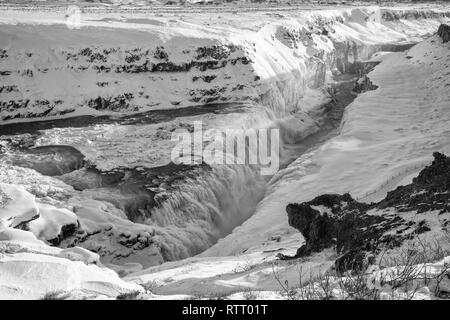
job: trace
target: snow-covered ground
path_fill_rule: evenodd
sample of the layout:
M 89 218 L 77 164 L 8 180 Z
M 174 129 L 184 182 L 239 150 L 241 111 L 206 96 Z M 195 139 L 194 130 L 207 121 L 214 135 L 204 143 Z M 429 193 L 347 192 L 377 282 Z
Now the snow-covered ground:
M 281 14 L 265 13 L 245 13 L 241 16 L 227 15 L 223 17 L 209 13 L 183 17 L 157 16 L 147 14 L 107 13 L 103 14 L 81 13 L 81 29 L 68 29 L 65 12 L 30 12 L 5 9 L 0 19 L 1 29 L 0 46 L 3 50 L 0 62 L 2 69 L 2 120 L 7 122 L 85 114 L 126 113 L 166 108 L 177 108 L 210 102 L 257 101 L 268 107 L 277 115 L 283 115 L 297 109 L 308 110 L 302 100 L 308 88 L 317 88 L 323 85 L 326 66 L 334 68 L 357 59 L 366 59 L 382 45 L 408 43 L 420 40 L 422 36 L 433 33 L 439 24 L 446 19 L 446 9 L 427 9 L 404 11 L 408 14 L 402 19 L 403 9 L 392 10 L 375 8 L 353 8 L 326 10 L 308 10 Z M 349 47 L 342 52 L 334 53 L 333 40 Z M 401 15 L 386 20 L 390 12 Z M 334 61 L 334 55 L 339 55 L 340 61 Z
M 272 261 L 276 253 L 281 253 L 298 248 L 301 242 L 301 235 L 287 224 L 285 207 L 289 203 L 307 201 L 320 194 L 349 192 L 357 197 L 373 190 L 378 190 L 372 198 L 380 199 L 397 185 L 408 184 L 431 159 L 432 150 L 449 153 L 450 132 L 447 125 L 450 115 L 448 108 L 449 94 L 447 89 L 449 85 L 450 57 L 449 44 L 443 45 L 441 39 L 434 36 L 405 52 L 386 55 L 383 61 L 369 76 L 379 89 L 361 94 L 347 109 L 340 134 L 318 149 L 306 154 L 275 176 L 270 183 L 266 198 L 259 204 L 256 213 L 233 232 L 196 258 L 156 267 L 133 274 L 130 279 L 142 281 L 154 280 L 161 281 L 161 292 L 176 293 L 186 293 L 195 289 L 207 296 L 209 287 L 213 295 L 222 292 L 273 290 L 281 289 L 273 274 L 280 272 L 282 281 L 287 280 L 292 284 L 297 283 L 300 274 L 307 280 L 312 266 L 313 273 L 324 272 L 332 263 L 332 252 L 326 257 L 326 252 L 314 256 L 306 261 L 298 261 L 293 264 L 286 263 L 276 267 L 266 261 Z M 429 220 L 438 223 L 432 228 L 438 232 L 425 238 L 431 241 L 441 237 L 438 212 L 430 213 Z M 424 288 L 416 298 L 430 298 L 432 294 L 429 288 Z M 414 221 L 420 218 L 412 213 L 401 216 Z M 383 186 L 386 180 L 392 181 L 388 186 Z M 216 257 L 230 254 L 227 258 Z M 241 270 L 236 265 L 244 265 Z M 264 259 L 264 264 L 257 260 Z M 265 292 L 261 298 L 267 297 Z
M 409 183 L 414 176 L 432 160 L 432 151 L 438 151 L 446 154 L 450 152 L 448 123 L 450 115 L 448 108 L 450 96 L 448 91 L 450 66 L 449 61 L 450 54 L 448 44 L 443 45 L 439 37 L 434 36 L 405 52 L 393 53 L 385 56 L 383 61 L 369 76 L 373 83 L 379 86 L 377 90 L 367 92 L 359 96 L 346 110 L 339 134 L 318 149 L 304 155 L 273 177 L 266 192 L 267 196 L 260 203 L 254 215 L 241 226 L 235 229 L 233 233 L 205 252 L 201 255 L 234 254 L 247 250 L 261 250 L 261 244 L 267 242 L 275 235 L 289 235 L 293 230 L 288 226 L 284 209 L 288 203 L 307 201 L 323 193 L 349 193 L 363 201 L 379 200 L 398 185 Z
M 160 206 L 152 210 L 151 218 L 143 223 L 131 222 L 118 202 L 129 200 L 130 194 L 116 192 L 101 185 L 97 176 L 83 170 L 76 170 L 58 178 L 45 176 L 30 168 L 17 167 L 14 155 L 6 154 L 0 162 L 0 253 L 0 297 L 35 298 L 54 290 L 74 291 L 74 295 L 113 297 L 120 293 L 143 289 L 136 285 L 154 281 L 156 294 L 182 298 L 188 295 L 241 294 L 247 290 L 263 291 L 260 297 L 278 297 L 279 284 L 274 273 L 294 283 L 298 277 L 298 264 L 274 263 L 276 254 L 293 254 L 303 241 L 301 235 L 287 224 L 285 208 L 288 203 L 306 201 L 326 192 L 349 193 L 364 201 L 380 199 L 396 185 L 408 183 L 430 160 L 433 150 L 449 154 L 448 106 L 449 47 L 434 36 L 405 52 L 379 54 L 374 58 L 383 62 L 368 76 L 379 89 L 361 94 L 347 109 L 338 135 L 318 148 L 311 150 L 273 176 L 268 183 L 247 167 L 218 167 L 184 183 Z M 374 53 L 417 42 L 435 33 L 440 23 L 448 21 L 449 8 L 428 9 L 368 7 L 281 12 L 255 12 L 239 14 L 216 13 L 165 15 L 90 12 L 82 14 L 82 29 L 67 29 L 64 12 L 28 12 L 6 9 L 0 18 L 0 69 L 3 89 L 0 94 L 2 124 L 64 118 L 79 115 L 119 115 L 148 111 L 185 108 L 210 102 L 241 103 L 221 112 L 204 113 L 127 126 L 119 121 L 43 129 L 31 140 L 32 146 L 69 145 L 82 152 L 93 165 L 102 170 L 139 167 L 152 168 L 167 164 L 172 144 L 168 138 L 172 130 L 201 119 L 208 128 L 291 128 L 286 136 L 299 140 L 319 129 L 318 106 L 330 98 L 324 89 L 331 81 L 332 72 L 347 72 L 355 60 L 369 60 Z M 334 254 L 330 249 L 300 263 L 304 274 L 323 272 L 333 264 Z M 204 250 L 199 256 L 159 265 L 164 259 L 185 258 Z M 84 246 L 63 250 L 47 245 L 51 244 Z M 65 236 L 75 230 L 76 241 L 65 243 Z M 121 280 L 111 269 L 128 276 Z M 144 293 L 146 298 L 165 298 Z M 98 253 L 97 258 L 85 248 Z
M 0 299 L 39 299 L 50 293 L 72 292 L 72 296 L 76 296 L 78 291 L 80 297 L 113 297 L 119 294 L 142 289 L 141 287 L 121 280 L 115 272 L 100 265 L 98 255 L 82 248 L 76 247 L 63 250 L 55 247 L 51 247 L 39 240 L 30 232 L 9 228 L 2 227 L 0 231 Z

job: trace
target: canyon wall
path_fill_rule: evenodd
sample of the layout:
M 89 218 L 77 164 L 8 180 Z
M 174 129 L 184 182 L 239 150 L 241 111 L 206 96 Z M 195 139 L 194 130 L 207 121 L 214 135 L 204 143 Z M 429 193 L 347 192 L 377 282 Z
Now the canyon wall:
M 441 21 L 448 18 L 448 12 L 413 10 L 389 16 L 390 9 L 364 8 L 300 12 L 293 18 L 281 18 L 250 28 L 232 26 L 208 27 L 200 33 L 195 25 L 183 30 L 160 26 L 137 29 L 125 28 L 115 21 L 112 25 L 89 25 L 74 31 L 61 24 L 3 24 L 0 33 L 0 116 L 3 123 L 44 120 L 82 115 L 122 115 L 161 109 L 179 110 L 194 105 L 208 105 L 217 109 L 217 103 L 245 103 L 252 106 L 252 112 L 237 110 L 232 115 L 217 113 L 189 117 L 188 113 L 183 121 L 121 126 L 115 124 L 93 125 L 77 128 L 50 128 L 40 132 L 31 145 L 45 146 L 55 144 L 69 145 L 79 150 L 96 169 L 120 182 L 120 188 L 98 183 L 97 178 L 82 170 L 63 178 L 69 191 L 63 194 L 42 192 L 42 186 L 27 189 L 38 201 L 69 209 L 77 215 L 78 229 L 66 239 L 60 239 L 58 231 L 47 238 L 36 228 L 36 235 L 62 246 L 80 245 L 99 254 L 104 262 L 118 264 L 134 261 L 145 266 L 192 256 L 210 247 L 252 215 L 266 190 L 266 182 L 250 168 L 241 166 L 219 166 L 179 182 L 148 174 L 149 167 L 161 170 L 160 158 L 170 152 L 170 132 L 194 119 L 205 120 L 210 128 L 277 126 L 288 132 L 283 135 L 286 143 L 294 143 L 319 129 L 317 110 L 327 98 L 324 88 L 329 84 L 331 74 L 358 72 L 359 62 L 366 60 L 377 51 L 401 50 L 419 39 L 435 32 Z M 25 184 L 18 177 L 18 169 L 5 165 L 2 182 L 10 184 Z M 132 168 L 142 172 L 138 194 L 135 178 L 126 168 Z M 227 246 L 227 250 L 211 250 L 208 254 L 229 254 L 234 246 Z M 156 193 L 158 206 L 147 208 L 147 201 L 152 202 Z M 131 202 L 137 203 L 135 208 L 126 207 Z M 44 177 L 36 176 L 35 181 L 42 181 Z M 30 179 L 28 170 L 23 179 Z

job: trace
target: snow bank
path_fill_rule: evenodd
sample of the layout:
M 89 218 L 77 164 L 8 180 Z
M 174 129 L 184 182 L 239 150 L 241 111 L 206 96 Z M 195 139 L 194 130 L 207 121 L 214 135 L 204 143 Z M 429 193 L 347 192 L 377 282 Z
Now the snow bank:
M 449 15 L 445 10 L 411 10 L 411 15 L 395 14 L 395 9 L 368 8 L 296 11 L 283 16 L 265 16 L 266 22 L 261 26 L 261 13 L 239 15 L 239 25 L 236 17 L 217 18 L 215 26 L 211 26 L 204 16 L 187 17 L 188 21 L 157 18 L 161 25 L 149 24 L 123 13 L 120 19 L 114 19 L 115 12 L 107 16 L 90 13 L 83 14 L 82 29 L 69 29 L 64 26 L 64 17 L 60 13 L 48 14 L 14 11 L 2 16 L 0 36 L 2 82 L 0 115 L 3 121 L 22 121 L 29 119 L 73 116 L 82 114 L 131 113 L 160 108 L 178 108 L 197 104 L 245 101 L 256 102 L 270 109 L 278 117 L 302 108 L 302 101 L 308 88 L 320 88 L 324 83 L 327 69 L 349 70 L 353 61 L 367 58 L 383 46 L 406 44 L 434 31 L 437 25 Z M 391 12 L 394 17 L 387 19 Z M 248 17 L 248 22 L 241 24 Z
M 14 190 L 20 190 L 22 196 L 30 200 L 27 207 L 36 208 L 35 215 L 30 219 L 24 219 L 22 210 L 11 211 L 3 209 L 5 217 L 17 217 L 18 221 L 26 220 L 22 226 L 29 230 L 39 239 L 48 243 L 62 247 L 81 246 L 88 250 L 92 250 L 100 254 L 104 263 L 121 264 L 128 262 L 134 262 L 147 266 L 161 263 L 163 261 L 159 250 L 154 244 L 155 227 L 131 222 L 122 211 L 109 202 L 93 199 L 93 194 L 78 192 L 68 185 L 56 178 L 44 176 L 31 169 L 0 164 L 0 181 L 2 185 Z M 23 208 L 26 202 L 15 202 L 8 198 L 8 207 Z M 4 221 L 5 226 L 10 226 L 9 220 Z M 167 241 L 167 238 L 162 237 L 161 241 Z
M 140 286 L 135 285 L 122 281 L 115 272 L 100 265 L 98 255 L 80 247 L 69 248 L 64 250 L 46 245 L 43 241 L 38 240 L 34 234 L 28 231 L 10 228 L 2 228 L 0 232 L 0 299 L 41 299 L 45 294 L 55 292 L 63 292 L 67 297 L 81 291 L 83 296 L 90 295 L 96 297 L 110 298 L 129 291 L 142 290 Z
M 449 65 L 442 62 L 450 59 L 448 44 L 444 44 L 436 35 L 405 52 L 389 54 L 384 60 L 369 76 L 373 83 L 379 86 L 377 90 L 367 92 L 357 97 L 355 101 L 347 107 L 341 127 L 340 134 L 316 150 L 304 155 L 273 177 L 264 200 L 260 202 L 255 214 L 241 226 L 235 229 L 233 233 L 205 252 L 202 256 L 212 256 L 237 253 L 246 250 L 260 250 L 275 236 L 289 236 L 293 231 L 287 224 L 285 209 L 287 204 L 308 201 L 318 195 L 326 193 L 351 193 L 355 198 L 364 201 L 378 200 L 383 198 L 387 192 L 401 183 L 409 183 L 405 178 L 411 179 L 415 175 L 432 160 L 432 152 L 437 151 L 446 154 L 450 153 L 448 124 L 450 117 L 448 106 L 448 79 Z
M 94 265 L 87 265 L 83 262 L 70 260 L 52 256 L 39 254 L 21 253 L 11 255 L 3 253 L 0 257 L 0 293 L 0 299 L 38 299 L 51 292 L 60 291 L 68 292 L 76 290 L 82 290 L 84 294 L 92 294 L 109 297 L 114 297 L 121 293 L 137 290 L 142 290 L 140 286 L 127 283 L 121 280 L 114 271 Z

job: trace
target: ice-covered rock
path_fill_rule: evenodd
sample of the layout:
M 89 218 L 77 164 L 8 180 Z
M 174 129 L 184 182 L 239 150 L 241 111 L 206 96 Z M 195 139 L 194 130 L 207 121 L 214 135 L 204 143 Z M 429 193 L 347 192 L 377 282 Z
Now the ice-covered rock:
M 35 202 L 35 196 L 27 192 L 23 186 L 0 183 L 0 220 L 6 227 L 18 227 L 23 225 L 32 220 L 36 219 L 40 214 Z
M 367 204 L 355 201 L 349 194 L 342 195 L 321 195 L 310 201 L 299 204 L 289 204 L 286 209 L 288 216 L 289 224 L 301 232 L 305 240 L 305 244 L 297 251 L 296 258 L 306 256 L 314 252 L 318 252 L 326 248 L 335 247 L 337 252 L 340 256 L 336 259 L 336 268 L 341 271 L 348 269 L 361 269 L 375 262 L 375 255 L 384 250 L 402 246 L 407 241 L 430 232 L 437 241 L 444 239 L 448 230 L 450 210 L 450 158 L 436 152 L 432 164 L 421 171 L 411 184 L 404 186 L 400 186 L 387 194 L 386 198 L 377 203 Z M 443 246 L 444 250 L 448 250 L 449 244 L 444 241 Z
M 92 264 L 88 265 L 80 261 L 72 261 L 64 258 L 48 255 L 33 253 L 16 253 L 1 255 L 0 259 L 0 299 L 36 299 L 43 298 L 46 294 L 54 292 L 65 292 L 69 294 L 71 291 L 82 290 L 85 294 L 94 294 L 94 296 L 101 296 L 113 298 L 119 294 L 143 289 L 139 286 L 122 281 L 114 271 Z

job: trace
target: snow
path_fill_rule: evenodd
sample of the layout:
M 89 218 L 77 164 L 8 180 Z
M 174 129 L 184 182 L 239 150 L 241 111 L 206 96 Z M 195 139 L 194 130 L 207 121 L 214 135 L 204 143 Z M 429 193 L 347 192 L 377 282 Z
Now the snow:
M 68 248 L 61 251 L 58 256 L 61 257 L 66 258 L 72 261 L 82 261 L 86 263 L 87 264 L 98 264 L 99 262 L 99 255 L 80 247 L 75 247 L 71 248 Z
M 380 19 L 382 9 L 369 7 L 326 10 L 311 10 L 289 13 L 283 18 L 257 13 L 246 14 L 246 19 L 227 16 L 210 26 L 210 15 L 191 16 L 182 21 L 164 17 L 154 18 L 161 23 L 141 23 L 145 17 L 122 15 L 112 12 L 106 14 L 83 13 L 84 25 L 80 30 L 71 30 L 55 23 L 64 17 L 57 12 L 49 14 L 14 11 L 2 17 L 1 45 L 8 49 L 10 57 L 2 60 L 2 64 L 20 72 L 7 77 L 9 84 L 19 85 L 19 92 L 5 93 L 8 99 L 23 99 L 29 95 L 62 100 L 46 118 L 71 116 L 85 112 L 98 115 L 98 111 L 86 110 L 84 99 L 109 96 L 114 93 L 144 91 L 152 101 L 135 100 L 136 104 L 145 107 L 137 111 L 182 108 L 195 104 L 186 100 L 189 90 L 204 90 L 222 86 L 227 90 L 221 96 L 246 103 L 230 111 L 223 107 L 224 113 L 210 113 L 193 116 L 184 116 L 143 125 L 101 124 L 77 128 L 70 127 L 42 130 L 35 145 L 70 145 L 81 151 L 90 163 L 103 170 L 121 167 L 157 167 L 169 163 L 173 142 L 168 139 L 172 130 L 198 120 L 202 121 L 205 129 L 280 127 L 284 142 L 293 143 L 318 130 L 317 119 L 312 116 L 328 97 L 322 86 L 329 81 L 333 58 L 336 53 L 331 39 L 358 45 L 358 58 L 367 59 L 384 44 L 408 43 L 433 30 L 439 23 L 438 19 L 414 20 L 405 26 L 403 21 L 385 22 Z M 152 218 L 145 222 L 151 226 L 137 225 L 129 221 L 121 210 L 114 207 L 122 196 L 100 187 L 95 177 L 90 178 L 84 171 L 70 173 L 61 179 L 75 185 L 80 182 L 91 189 L 78 194 L 62 183 L 49 183 L 53 189 L 47 190 L 40 186 L 33 187 L 32 194 L 56 192 L 59 199 L 63 194 L 72 199 L 54 202 L 52 193 L 45 203 L 75 211 L 81 227 L 93 236 L 85 244 L 88 249 L 100 249 L 109 252 L 105 263 L 137 262 L 148 266 L 161 260 L 160 256 L 121 259 L 115 260 L 118 256 L 127 256 L 120 246 L 100 237 L 113 226 L 115 236 L 120 237 L 123 230 L 137 236 L 143 233 L 157 234 L 158 243 L 172 259 L 185 258 L 205 250 L 251 215 L 264 194 L 272 191 L 266 187 L 266 181 L 247 168 L 220 166 L 212 170 L 209 176 L 202 176 L 181 186 L 162 206 L 152 211 Z M 173 64 L 192 61 L 198 47 L 222 46 L 230 44 L 238 46 L 229 58 L 247 57 L 253 62 L 246 65 L 228 63 L 225 68 L 204 71 L 146 73 L 142 74 L 116 73 L 98 73 L 92 68 L 99 63 L 111 67 L 123 64 L 126 50 L 149 49 L 152 53 L 156 46 L 163 46 Z M 273 235 L 283 234 L 287 229 L 275 230 L 284 219 L 284 203 L 268 210 L 278 222 L 269 224 L 270 228 L 264 232 L 256 232 L 255 243 L 265 241 Z M 120 50 L 107 57 L 106 62 L 91 63 L 83 54 L 73 59 L 66 53 L 77 54 L 88 45 L 97 54 L 109 49 Z M 333 23 L 334 32 L 328 37 L 315 33 L 308 37 L 309 25 L 321 32 L 321 21 Z M 336 140 L 333 148 L 359 148 L 357 136 L 349 140 Z M 59 115 L 53 114 L 81 103 L 82 107 L 74 113 Z M 205 74 L 218 76 L 210 83 L 191 79 Z M 26 67 L 35 70 L 33 78 L 19 75 Z M 9 182 L 21 184 L 16 176 L 7 174 Z M 109 87 L 99 87 L 96 82 L 112 82 Z M 231 246 L 226 250 L 209 254 L 225 254 L 235 249 Z M 231 90 L 237 85 L 245 85 L 244 90 Z M 8 122 L 31 121 L 27 119 L 9 119 Z M 118 115 L 137 110 L 117 110 Z M 282 172 L 296 171 L 294 164 Z M 275 185 L 281 173 L 272 179 Z M 17 111 L 4 116 L 17 116 Z M 45 74 L 37 70 L 49 68 Z M 250 242 L 236 241 L 237 245 Z M 284 199 L 283 193 L 275 198 Z M 181 102 L 174 107 L 172 101 Z M 349 61 L 357 58 L 349 55 Z M 23 108 L 18 112 L 29 112 Z
M 57 238 L 61 233 L 64 226 L 72 225 L 77 227 L 78 221 L 77 216 L 72 212 L 63 208 L 56 208 L 52 205 L 36 202 L 35 196 L 27 191 L 24 186 L 0 183 L 0 191 L 2 196 L 3 204 L 0 210 L 0 226 L 5 227 L 13 227 L 26 226 L 34 235 L 43 240 L 51 240 Z
M 31 104 L 40 99 L 48 100 L 54 108 L 44 115 L 48 119 L 87 114 L 94 115 L 113 113 L 120 114 L 159 109 L 178 108 L 203 103 L 190 101 L 189 92 L 215 88 L 226 88 L 220 95 L 227 101 L 257 101 L 261 95 L 269 94 L 269 99 L 261 102 L 279 115 L 302 108 L 301 102 L 311 82 L 317 82 L 314 73 L 321 64 L 315 57 L 323 53 L 325 57 L 331 54 L 333 47 L 332 40 L 322 35 L 313 34 L 310 39 L 304 35 L 312 24 L 320 20 L 331 21 L 342 19 L 345 23 L 334 23 L 335 32 L 329 36 L 336 41 L 350 41 L 359 46 L 365 46 L 359 54 L 361 59 L 367 59 L 380 45 L 408 43 L 419 40 L 421 36 L 434 32 L 439 23 L 438 19 L 425 19 L 390 21 L 381 21 L 382 9 L 375 7 L 322 10 L 309 10 L 289 12 L 282 18 L 258 12 L 245 13 L 236 17 L 228 15 L 223 19 L 215 19 L 212 26 L 210 21 L 215 17 L 208 13 L 183 16 L 181 20 L 167 16 L 152 18 L 159 23 L 146 23 L 149 17 L 142 13 L 104 13 L 86 12 L 82 14 L 82 29 L 68 29 L 65 25 L 64 12 L 32 12 L 4 9 L 5 13 L 0 19 L 1 28 L 0 47 L 7 49 L 8 56 L 0 62 L 12 74 L 4 77 L 5 85 L 17 85 L 17 92 L 2 93 L 6 102 L 30 99 L 30 103 L 22 109 L 0 113 L 7 122 L 31 121 L 25 118 L 35 111 Z M 195 68 L 187 72 L 126 73 L 108 72 L 97 72 L 95 67 L 102 66 L 114 68 L 126 64 L 123 58 L 135 49 L 152 52 L 161 46 L 168 54 L 168 61 L 179 65 L 196 60 L 194 56 L 197 48 L 234 44 L 237 49 L 229 58 L 249 57 L 252 64 L 229 63 L 223 68 L 200 72 Z M 99 111 L 85 106 L 90 99 L 133 93 L 130 107 L 114 111 Z M 87 46 L 99 54 L 113 50 L 105 59 L 91 61 L 82 55 L 75 56 Z M 215 75 L 216 79 L 210 83 L 192 80 L 194 76 L 206 75 Z M 446 10 L 417 9 L 425 14 L 442 13 Z M 151 63 L 160 62 L 154 57 L 146 54 L 145 59 Z M 242 90 L 232 90 L 238 85 L 245 85 Z M 25 74 L 30 69 L 34 75 Z M 32 117 L 44 117 L 35 113 Z M 109 83 L 99 87 L 98 83 Z M 261 81 L 254 81 L 256 75 Z
M 0 241 L 15 241 L 20 243 L 33 244 L 39 246 L 45 246 L 45 242 L 38 240 L 34 234 L 30 232 L 18 229 L 10 228 L 2 228 L 0 231 Z
M 277 173 L 269 184 L 265 197 L 259 204 L 255 214 L 231 234 L 203 253 L 202 256 L 212 256 L 238 253 L 245 250 L 258 251 L 264 247 L 260 245 L 277 234 L 298 232 L 287 225 L 285 208 L 288 203 L 307 201 L 322 193 L 341 193 L 350 192 L 354 197 L 358 198 L 377 190 L 376 196 L 368 199 L 373 201 L 382 199 L 388 191 L 400 184 L 409 183 L 404 177 L 410 179 L 432 161 L 432 152 L 437 151 L 447 154 L 450 152 L 448 123 L 450 119 L 448 106 L 449 94 L 447 87 L 448 78 L 442 76 L 449 72 L 450 65 L 440 62 L 449 59 L 450 53 L 448 44 L 444 45 L 436 35 L 405 52 L 389 54 L 369 75 L 373 83 L 379 86 L 377 90 L 367 92 L 357 97 L 353 103 L 347 107 L 341 127 L 340 134 L 317 149 L 300 157 L 287 168 Z M 387 181 L 391 183 L 388 188 L 384 188 Z
M 92 293 L 112 297 L 124 292 L 136 290 L 142 290 L 141 287 L 122 281 L 114 271 L 94 265 L 87 265 L 83 262 L 79 261 L 73 261 L 66 259 L 52 256 L 33 253 L 16 253 L 12 255 L 6 254 L 0 257 L 0 293 L 0 299 L 38 299 L 43 297 L 47 293 L 57 291 L 62 291 L 81 290 L 86 294 Z
M 29 230 L 39 238 L 49 240 L 57 238 L 61 234 L 63 226 L 72 225 L 77 226 L 78 222 L 77 216 L 72 212 L 66 209 L 62 208 L 56 208 L 50 205 L 44 204 L 38 204 L 39 218 L 32 221 L 28 224 Z
M 27 222 L 35 218 L 38 214 L 38 209 L 36 206 L 33 195 L 27 192 L 23 186 L 0 183 L 0 225 L 15 227 L 22 223 Z

